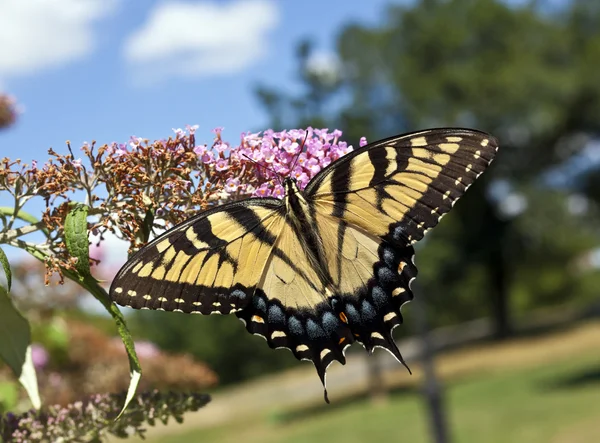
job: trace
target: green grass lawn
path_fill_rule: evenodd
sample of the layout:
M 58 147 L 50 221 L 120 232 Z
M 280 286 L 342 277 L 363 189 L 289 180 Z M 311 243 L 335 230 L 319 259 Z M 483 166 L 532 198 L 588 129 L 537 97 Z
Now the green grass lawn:
M 583 443 L 600 442 L 600 356 L 582 355 L 565 361 L 520 369 L 508 369 L 472 375 L 463 375 L 461 379 L 447 380 L 445 399 L 453 442 L 466 443 Z M 389 400 L 382 404 L 372 404 L 368 399 L 357 399 L 309 410 L 278 412 L 258 420 L 249 419 L 210 429 L 199 429 L 182 434 L 164 435 L 153 441 L 172 442 L 238 443 L 243 442 L 324 442 L 331 443 L 404 441 L 414 443 L 431 442 L 425 404 L 415 389 L 406 389 L 392 394 Z

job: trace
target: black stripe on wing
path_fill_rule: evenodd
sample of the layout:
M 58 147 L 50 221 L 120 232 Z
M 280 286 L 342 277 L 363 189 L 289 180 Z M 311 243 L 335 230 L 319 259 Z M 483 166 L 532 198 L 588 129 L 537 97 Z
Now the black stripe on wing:
M 227 314 L 243 309 L 250 301 L 259 280 L 253 272 L 260 273 L 266 262 L 276 241 L 276 235 L 269 227 L 272 222 L 284 223 L 282 202 L 276 199 L 251 199 L 225 205 L 199 214 L 165 232 L 134 254 L 118 273 L 112 283 L 109 294 L 117 304 L 138 309 L 150 309 L 205 314 L 216 313 Z
M 462 129 L 433 129 L 389 138 L 363 147 L 347 155 L 323 170 L 306 187 L 307 198 L 323 206 L 328 214 L 367 230 L 398 245 L 410 245 L 421 239 L 430 228 L 434 227 L 492 161 L 498 148 L 496 139 L 484 132 Z

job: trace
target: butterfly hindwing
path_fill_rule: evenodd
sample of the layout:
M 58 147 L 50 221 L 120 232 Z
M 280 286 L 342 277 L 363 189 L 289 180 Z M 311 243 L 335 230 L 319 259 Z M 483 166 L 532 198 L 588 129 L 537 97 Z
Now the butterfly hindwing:
M 316 227 L 323 241 L 325 260 L 335 293 L 333 304 L 339 316 L 345 319 L 355 338 L 370 352 L 377 346 L 383 347 L 391 352 L 399 361 L 403 361 L 391 335 L 393 328 L 402 322 L 401 306 L 414 297 L 409 285 L 416 276 L 417 270 L 412 261 L 414 253 L 412 246 L 396 247 L 358 227 L 315 212 Z
M 200 214 L 171 229 L 147 245 L 131 258 L 119 272 L 112 283 L 110 294 L 117 303 L 139 309 L 151 309 L 203 314 L 236 312 L 249 304 L 277 238 L 284 224 L 281 202 L 275 199 L 257 199 L 229 204 Z
M 283 230 L 271 254 L 250 306 L 235 314 L 245 323 L 248 332 L 263 336 L 271 348 L 289 348 L 299 360 L 308 360 L 313 362 L 323 383 L 327 366 L 334 360 L 345 364 L 344 349 L 354 341 L 349 328 L 338 315 L 332 306 L 330 298 L 331 291 L 324 284 L 316 269 L 310 264 L 305 246 L 292 228 Z

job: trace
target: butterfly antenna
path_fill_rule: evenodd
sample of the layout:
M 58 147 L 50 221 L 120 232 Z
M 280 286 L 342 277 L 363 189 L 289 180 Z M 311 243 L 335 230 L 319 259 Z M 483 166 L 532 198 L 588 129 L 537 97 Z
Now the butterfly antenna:
M 282 185 L 283 181 L 281 174 L 280 174 L 271 168 L 265 165 L 261 164 L 248 156 L 242 152 L 242 156 L 246 158 L 257 166 L 261 167 L 271 172 L 276 176 L 280 183 Z
M 304 146 L 308 137 L 308 130 L 306 130 L 305 138 L 304 139 L 300 147 L 300 150 L 295 159 L 290 169 L 290 174 L 291 174 L 298 160 L 300 155 L 303 151 Z

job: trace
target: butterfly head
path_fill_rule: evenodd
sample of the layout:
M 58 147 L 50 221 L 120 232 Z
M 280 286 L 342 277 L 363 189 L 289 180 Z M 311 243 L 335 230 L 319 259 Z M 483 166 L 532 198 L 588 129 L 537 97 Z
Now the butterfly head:
M 283 182 L 283 186 L 285 190 L 286 196 L 290 196 L 299 193 L 300 191 L 297 180 L 295 177 L 286 177 Z

